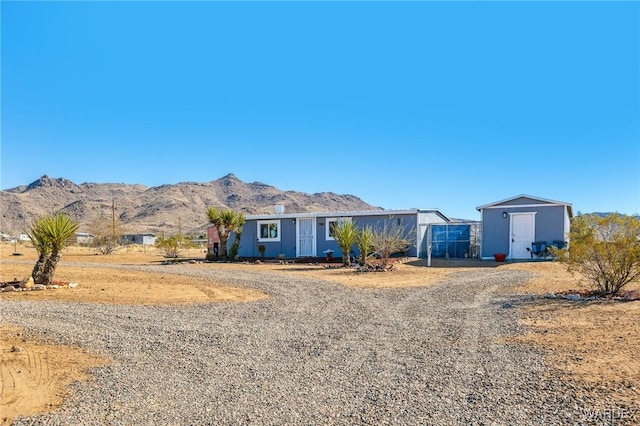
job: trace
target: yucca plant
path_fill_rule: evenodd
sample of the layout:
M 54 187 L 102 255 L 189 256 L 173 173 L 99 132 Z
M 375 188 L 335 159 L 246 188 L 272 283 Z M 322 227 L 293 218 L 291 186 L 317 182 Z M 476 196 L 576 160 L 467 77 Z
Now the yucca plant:
M 35 283 L 44 284 L 51 284 L 53 277 L 61 256 L 62 249 L 66 246 L 67 242 L 75 233 L 80 225 L 66 214 L 58 213 L 44 216 L 37 218 L 32 224 L 28 232 L 29 238 L 38 252 L 39 257 L 33 270 L 32 275 Z
M 332 229 L 333 236 L 341 250 L 343 266 L 350 266 L 351 262 L 350 255 L 351 247 L 357 242 L 359 231 L 351 220 L 339 220 Z
M 207 215 L 210 223 L 214 225 L 217 229 L 220 242 L 220 256 L 223 260 L 227 258 L 227 244 L 229 237 L 232 232 L 236 232 L 236 238 L 237 244 L 236 251 L 239 246 L 239 242 L 242 231 L 242 226 L 246 220 L 243 213 L 224 209 L 218 209 L 214 207 L 209 207 L 207 210 Z M 238 230 L 240 230 L 240 235 L 238 235 Z
M 356 244 L 360 252 L 359 263 L 360 266 L 365 266 L 369 255 L 373 251 L 374 237 L 374 232 L 370 226 L 367 226 L 360 231 L 357 239 Z
M 27 233 L 33 245 L 36 249 L 38 254 L 38 259 L 32 271 L 32 277 L 35 283 L 42 283 L 45 265 L 51 253 L 51 246 L 46 236 L 44 224 L 44 216 L 33 221 L 29 230 Z
M 235 212 L 235 216 L 233 225 L 234 229 L 234 240 L 230 250 L 230 258 L 235 259 L 237 255 L 240 246 L 240 242 L 243 230 L 243 227 L 246 222 L 246 218 L 242 212 Z

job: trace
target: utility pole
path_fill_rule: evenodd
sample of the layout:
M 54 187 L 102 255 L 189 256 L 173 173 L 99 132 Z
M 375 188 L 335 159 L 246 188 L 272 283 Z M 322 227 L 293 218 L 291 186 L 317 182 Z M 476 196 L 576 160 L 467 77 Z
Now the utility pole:
M 112 229 L 114 241 L 116 238 L 116 229 L 115 210 L 115 200 L 112 200 Z

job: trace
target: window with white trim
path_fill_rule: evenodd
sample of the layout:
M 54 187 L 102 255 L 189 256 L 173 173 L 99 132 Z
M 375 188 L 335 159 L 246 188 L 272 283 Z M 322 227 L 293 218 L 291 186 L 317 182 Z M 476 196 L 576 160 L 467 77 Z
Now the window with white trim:
M 257 223 L 257 233 L 259 242 L 278 242 L 281 240 L 280 233 L 281 228 L 281 224 L 280 220 L 258 220 Z
M 352 217 L 342 217 L 340 218 L 327 218 L 326 220 L 325 237 L 327 241 L 331 241 L 335 240 L 333 233 L 335 227 L 338 223 L 346 221 L 352 221 Z

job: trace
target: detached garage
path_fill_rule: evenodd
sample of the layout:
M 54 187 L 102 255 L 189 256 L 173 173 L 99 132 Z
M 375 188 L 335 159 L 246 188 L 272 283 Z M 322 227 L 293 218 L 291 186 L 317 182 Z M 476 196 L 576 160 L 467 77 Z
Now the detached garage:
M 549 246 L 555 242 L 567 242 L 572 214 L 572 207 L 570 203 L 545 199 L 528 195 L 519 195 L 514 197 L 477 207 L 481 214 L 482 234 L 481 255 L 484 260 L 494 259 L 494 255 L 500 253 L 506 254 L 508 259 L 531 259 L 531 254 L 527 249 L 531 248 L 533 242 L 546 242 Z

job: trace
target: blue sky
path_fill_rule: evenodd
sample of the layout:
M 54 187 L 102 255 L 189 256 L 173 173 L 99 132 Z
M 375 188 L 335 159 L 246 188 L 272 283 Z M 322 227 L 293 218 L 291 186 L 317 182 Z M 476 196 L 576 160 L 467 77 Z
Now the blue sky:
M 206 182 L 230 173 L 247 182 L 260 181 L 288 191 L 351 193 L 374 205 L 386 208 L 437 207 L 450 217 L 480 218 L 474 207 L 523 193 L 572 203 L 575 211 L 640 212 L 640 2 L 193 2 L 1 2 L 1 189 L 32 182 L 43 174 L 83 182 L 119 182 L 152 186 L 183 181 Z

